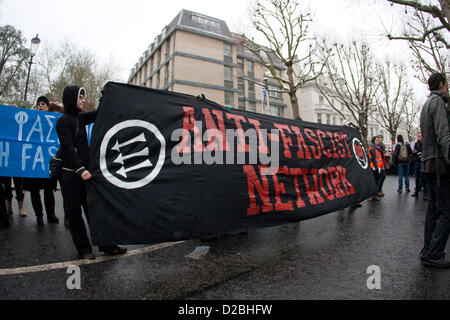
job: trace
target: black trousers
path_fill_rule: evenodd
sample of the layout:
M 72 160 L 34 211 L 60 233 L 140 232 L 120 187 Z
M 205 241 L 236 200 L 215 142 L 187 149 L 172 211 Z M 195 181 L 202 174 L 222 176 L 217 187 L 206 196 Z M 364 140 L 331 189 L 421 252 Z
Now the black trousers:
M 0 184 L 0 223 L 7 222 L 8 220 L 8 216 L 6 210 L 6 202 L 5 204 L 6 199 L 6 195 L 3 184 Z
M 382 192 L 382 190 L 386 177 L 386 173 L 384 169 L 379 172 L 376 170 L 373 171 L 374 177 L 375 177 L 375 181 L 377 185 L 377 190 L 378 192 Z
M 78 174 L 68 171 L 63 171 L 60 182 L 63 199 L 63 205 L 69 221 L 69 227 L 73 241 L 80 256 L 88 253 L 92 253 L 92 247 L 89 239 L 84 221 L 82 215 L 82 208 L 83 210 L 87 221 L 89 224 L 89 212 L 87 204 L 87 197 L 85 183 Z M 99 246 L 99 250 L 103 252 L 107 252 L 113 249 L 115 247 L 108 245 L 106 246 Z
M 47 217 L 55 216 L 55 200 L 52 181 L 50 179 L 48 183 L 44 186 L 44 201 Z M 40 192 L 40 188 L 31 188 L 30 192 L 32 204 L 36 217 L 43 217 L 43 208 L 41 200 Z
M 3 185 L 5 193 L 5 199 L 11 201 L 13 197 L 11 181 L 11 177 L 1 177 L 0 179 L 0 183 Z M 20 202 L 24 200 L 23 185 L 23 178 L 14 177 L 13 180 L 16 193 L 16 200 Z
M 424 249 L 427 253 L 426 258 L 436 260 L 434 259 L 439 259 L 443 256 L 449 236 L 450 230 L 450 174 L 441 174 L 439 177 L 439 185 L 438 182 L 438 176 L 434 173 L 426 173 L 426 177 L 428 184 L 429 194 L 429 198 L 425 224 Z

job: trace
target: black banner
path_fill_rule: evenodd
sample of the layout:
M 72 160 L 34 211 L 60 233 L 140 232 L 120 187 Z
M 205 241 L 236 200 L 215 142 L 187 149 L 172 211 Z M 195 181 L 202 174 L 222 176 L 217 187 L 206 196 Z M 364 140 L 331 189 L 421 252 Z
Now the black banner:
M 90 222 L 93 244 L 147 244 L 200 238 L 230 232 L 236 232 L 311 219 L 356 204 L 376 193 L 376 187 L 367 156 L 358 131 L 347 127 L 318 124 L 280 118 L 244 111 L 227 109 L 213 102 L 192 96 L 109 82 L 105 88 L 91 140 L 90 168 L 93 178 L 88 184 L 88 201 L 91 214 Z

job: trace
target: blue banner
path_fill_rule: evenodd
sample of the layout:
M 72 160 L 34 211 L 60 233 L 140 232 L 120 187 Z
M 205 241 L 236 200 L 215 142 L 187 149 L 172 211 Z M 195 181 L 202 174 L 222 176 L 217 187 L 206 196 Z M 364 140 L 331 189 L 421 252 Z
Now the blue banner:
M 49 178 L 48 168 L 51 157 L 55 155 L 59 147 L 59 142 L 55 128 L 57 120 L 63 114 L 32 110 L 8 106 L 0 105 L 0 176 L 15 177 L 42 178 Z M 89 138 L 93 126 L 87 128 Z

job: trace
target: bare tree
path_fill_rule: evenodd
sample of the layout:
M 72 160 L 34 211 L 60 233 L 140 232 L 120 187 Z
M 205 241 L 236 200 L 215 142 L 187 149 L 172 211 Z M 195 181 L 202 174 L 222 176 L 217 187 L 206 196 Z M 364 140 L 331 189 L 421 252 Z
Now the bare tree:
M 417 134 L 420 130 L 419 117 L 422 106 L 413 95 L 407 101 L 407 102 L 404 114 L 404 120 L 402 123 L 401 127 L 404 128 L 408 136 L 409 141 L 414 141 Z
M 393 36 L 388 33 L 388 38 L 392 40 L 404 40 L 408 41 L 411 51 L 413 55 L 412 66 L 416 73 L 417 78 L 424 83 L 428 81 L 429 74 L 437 72 L 444 73 L 449 60 L 448 55 L 448 46 L 447 39 L 450 34 L 447 30 L 440 30 L 436 25 L 436 20 L 430 15 L 418 10 L 414 10 L 413 12 L 408 14 L 408 19 L 402 36 Z
M 22 94 L 22 82 L 26 74 L 26 62 L 30 55 L 29 50 L 24 46 L 25 42 L 22 32 L 9 25 L 0 27 L 0 90 L 1 100 L 3 103 L 18 104 L 21 102 Z
M 319 79 L 316 82 L 320 92 L 325 96 L 330 106 L 344 118 L 348 118 L 347 112 L 352 116 L 360 130 L 363 140 L 366 146 L 368 145 L 368 124 L 369 116 L 376 110 L 375 103 L 375 96 L 377 89 L 378 83 L 375 77 L 375 65 L 369 48 L 366 44 L 354 42 L 350 45 L 334 44 L 329 46 L 325 41 L 323 45 L 324 61 L 326 66 L 325 73 L 325 77 Z M 334 104 L 334 99 L 338 102 L 345 108 L 343 110 Z M 330 59 L 328 55 L 331 50 L 333 56 Z
M 263 35 L 269 46 L 262 46 L 245 36 L 244 46 L 248 48 L 258 59 L 263 66 L 270 70 L 271 75 L 278 83 L 282 89 L 276 91 L 276 92 L 289 94 L 294 118 L 299 117 L 299 107 L 296 93 L 302 86 L 309 82 L 314 82 L 322 72 L 324 65 L 319 62 L 314 60 L 317 50 L 314 38 L 309 36 L 310 26 L 312 22 L 310 13 L 306 13 L 302 12 L 299 2 L 292 0 L 272 0 L 268 1 L 258 1 L 252 15 L 253 25 L 259 33 Z M 287 74 L 287 78 L 277 71 L 275 64 L 281 64 L 284 68 Z
M 397 132 L 404 120 L 407 104 L 412 95 L 412 91 L 408 85 L 406 67 L 401 65 L 392 65 L 391 61 L 387 61 L 382 65 L 376 65 L 376 74 L 379 84 L 379 89 L 375 97 L 376 106 L 379 117 L 375 117 L 375 119 L 382 127 L 388 131 L 391 136 L 391 141 L 394 145 Z
M 87 92 L 87 109 L 93 109 L 97 105 L 101 94 L 101 88 L 108 80 L 114 80 L 117 76 L 118 67 L 111 62 L 107 64 L 99 64 L 94 54 L 86 50 L 76 48 L 67 41 L 55 49 L 48 46 L 44 48 L 42 56 L 40 60 L 40 75 L 42 82 L 42 89 L 48 96 L 52 100 L 61 101 L 64 88 L 68 85 L 76 85 L 85 87 Z
M 421 0 L 387 0 L 392 4 L 403 5 L 406 9 L 406 13 L 408 12 L 407 8 L 409 7 L 422 14 L 425 14 L 433 18 L 436 22 L 434 26 L 430 26 L 422 30 L 421 35 L 411 36 L 393 37 L 393 39 L 403 39 L 424 42 L 426 37 L 431 34 L 443 31 L 448 35 L 450 32 L 450 0 L 435 0 L 431 1 Z M 436 39 L 449 49 L 450 47 L 450 43 L 447 38 L 443 37 L 438 34 Z

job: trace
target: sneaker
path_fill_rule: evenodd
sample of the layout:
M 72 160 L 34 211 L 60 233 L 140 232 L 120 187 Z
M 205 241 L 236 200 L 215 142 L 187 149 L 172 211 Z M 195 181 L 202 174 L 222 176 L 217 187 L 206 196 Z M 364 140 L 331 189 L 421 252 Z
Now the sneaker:
M 40 226 L 44 225 L 43 218 L 44 217 L 40 216 L 38 217 L 37 218 L 37 225 Z
M 377 197 L 384 197 L 385 195 L 381 190 L 379 193 L 378 191 Z
M 423 266 L 425 267 L 432 268 L 445 269 L 450 268 L 450 261 L 444 258 L 436 259 L 438 260 L 428 259 L 424 258 L 422 261 Z
M 403 191 L 399 189 L 399 190 L 396 191 L 401 194 L 402 192 Z
M 410 191 L 410 189 L 406 189 L 406 193 L 409 193 Z
M 57 224 L 59 223 L 59 219 L 54 215 L 51 215 L 47 217 L 48 222 L 52 224 Z

